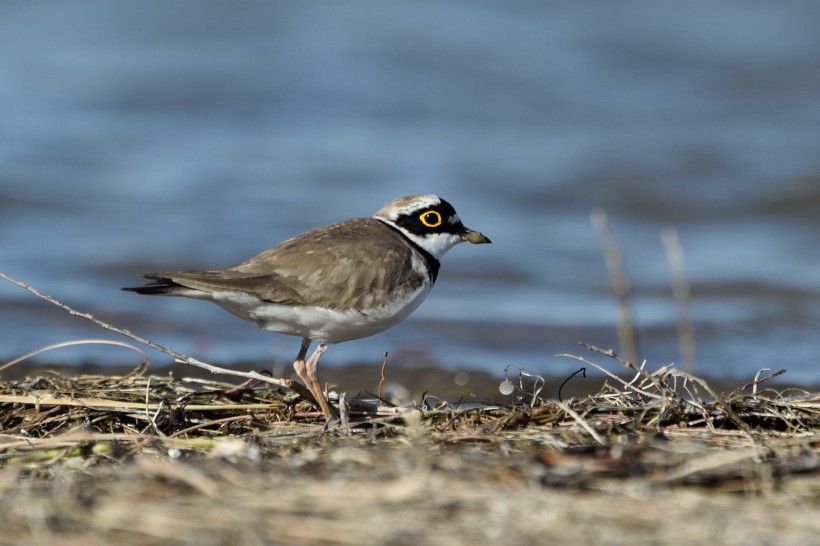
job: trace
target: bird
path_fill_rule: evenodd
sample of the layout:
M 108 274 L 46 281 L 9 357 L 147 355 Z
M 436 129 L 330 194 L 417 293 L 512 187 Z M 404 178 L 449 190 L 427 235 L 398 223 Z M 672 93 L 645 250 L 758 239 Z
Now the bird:
M 481 233 L 465 227 L 452 205 L 435 194 L 418 194 L 400 197 L 389 202 L 369 218 L 356 218 L 313 229 L 291 238 L 237 265 L 220 270 L 155 272 L 142 275 L 151 281 L 143 286 L 122 288 L 143 295 L 178 296 L 210 301 L 238 317 L 253 322 L 263 329 L 302 338 L 300 349 L 293 363 L 294 370 L 319 406 L 327 423 L 337 416 L 325 397 L 317 376 L 318 361 L 330 345 L 374 335 L 394 326 L 403 320 L 423 302 L 436 281 L 442 256 L 458 243 L 489 244 L 491 240 Z M 313 342 L 319 342 L 314 352 L 306 359 L 308 349 Z

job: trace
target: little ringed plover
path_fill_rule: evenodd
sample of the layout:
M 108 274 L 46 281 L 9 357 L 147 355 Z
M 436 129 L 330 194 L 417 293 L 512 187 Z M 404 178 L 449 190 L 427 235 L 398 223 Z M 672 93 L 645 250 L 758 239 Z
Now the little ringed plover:
M 311 393 L 329 422 L 336 414 L 326 400 L 317 377 L 317 364 L 328 345 L 374 335 L 399 323 L 418 307 L 428 294 L 438 275 L 441 257 L 456 244 L 466 241 L 476 244 L 492 242 L 481 233 L 466 228 L 450 203 L 434 195 L 422 194 L 402 197 L 390 202 L 369 218 L 352 219 L 311 230 L 287 240 L 238 265 L 220 270 L 147 273 L 143 276 L 154 281 L 144 286 L 125 289 L 139 294 L 181 296 L 211 301 L 240 318 L 254 322 L 266 330 L 302 337 L 301 348 L 293 364 L 295 371 Z M 311 341 L 318 341 L 318 348 L 305 360 Z

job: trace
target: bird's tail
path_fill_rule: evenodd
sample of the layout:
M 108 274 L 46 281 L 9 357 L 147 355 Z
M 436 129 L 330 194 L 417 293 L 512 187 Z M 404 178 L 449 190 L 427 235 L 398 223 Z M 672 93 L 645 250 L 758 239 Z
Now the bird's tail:
M 123 287 L 122 290 L 129 291 L 144 295 L 182 295 L 182 292 L 190 292 L 191 289 L 183 286 L 166 277 L 145 275 L 148 279 L 155 279 L 151 283 L 138 287 Z

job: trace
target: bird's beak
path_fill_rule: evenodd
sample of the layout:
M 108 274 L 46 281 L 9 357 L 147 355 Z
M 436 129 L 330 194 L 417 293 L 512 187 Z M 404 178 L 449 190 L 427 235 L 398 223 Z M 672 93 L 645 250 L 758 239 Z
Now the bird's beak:
M 471 230 L 465 227 L 461 233 L 461 237 L 463 241 L 467 241 L 474 244 L 490 244 L 491 240 L 485 236 L 480 232 Z

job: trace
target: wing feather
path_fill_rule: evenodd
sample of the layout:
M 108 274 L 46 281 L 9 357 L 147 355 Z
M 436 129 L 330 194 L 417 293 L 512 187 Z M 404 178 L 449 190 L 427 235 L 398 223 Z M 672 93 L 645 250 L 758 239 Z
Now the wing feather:
M 215 271 L 151 273 L 145 276 L 166 284 L 170 281 L 184 290 L 175 289 L 181 295 L 192 296 L 190 289 L 203 292 L 202 296 L 221 291 L 243 291 L 269 302 L 298 306 L 327 306 L 339 310 L 371 308 L 395 294 L 418 289 L 424 282 L 424 275 L 413 269 L 414 260 L 422 259 L 418 252 L 396 232 L 376 219 L 355 219 L 312 230 L 288 240 L 234 267 Z

